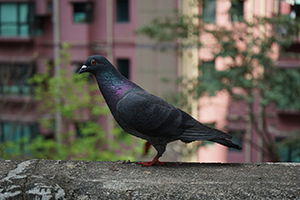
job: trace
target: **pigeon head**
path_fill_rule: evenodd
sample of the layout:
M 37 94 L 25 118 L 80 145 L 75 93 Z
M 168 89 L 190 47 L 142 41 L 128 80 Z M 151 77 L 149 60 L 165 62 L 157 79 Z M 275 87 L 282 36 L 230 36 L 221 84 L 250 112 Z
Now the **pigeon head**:
M 98 55 L 93 55 L 87 58 L 87 59 L 82 66 L 78 73 L 80 74 L 86 72 L 94 73 L 98 70 L 99 70 L 104 67 L 105 67 L 108 62 L 106 58 L 102 56 Z

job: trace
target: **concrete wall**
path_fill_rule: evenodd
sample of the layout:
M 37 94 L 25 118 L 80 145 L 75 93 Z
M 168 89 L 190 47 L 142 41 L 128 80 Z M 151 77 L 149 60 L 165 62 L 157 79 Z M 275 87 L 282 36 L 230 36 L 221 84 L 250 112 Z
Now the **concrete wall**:
M 89 200 L 96 199 L 212 199 L 300 199 L 300 180 L 299 176 L 300 172 L 299 164 L 288 163 L 226 164 L 214 163 L 166 163 L 166 166 L 161 166 L 143 167 L 133 162 L 125 162 L 121 161 L 113 162 L 58 161 L 40 160 L 12 161 L 0 161 L 0 199 L 81 199 Z

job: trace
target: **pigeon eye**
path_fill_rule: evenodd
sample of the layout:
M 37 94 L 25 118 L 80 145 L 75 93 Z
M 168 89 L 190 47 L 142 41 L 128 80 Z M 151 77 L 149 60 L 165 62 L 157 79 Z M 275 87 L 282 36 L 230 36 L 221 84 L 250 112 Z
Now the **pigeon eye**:
M 94 65 L 96 64 L 96 61 L 95 60 L 91 60 L 91 64 Z

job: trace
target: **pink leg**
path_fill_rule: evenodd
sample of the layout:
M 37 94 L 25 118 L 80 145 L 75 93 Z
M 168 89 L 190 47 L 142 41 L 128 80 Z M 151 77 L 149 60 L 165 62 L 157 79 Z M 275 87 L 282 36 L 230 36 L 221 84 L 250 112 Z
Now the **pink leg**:
M 147 155 L 151 146 L 151 145 L 152 144 L 147 141 L 145 144 L 144 154 Z
M 164 163 L 159 161 L 158 159 L 160 158 L 156 155 L 152 161 L 150 162 L 141 162 L 137 163 L 140 164 L 144 166 L 144 167 L 151 166 L 157 163 L 161 164 L 162 166 L 166 165 Z

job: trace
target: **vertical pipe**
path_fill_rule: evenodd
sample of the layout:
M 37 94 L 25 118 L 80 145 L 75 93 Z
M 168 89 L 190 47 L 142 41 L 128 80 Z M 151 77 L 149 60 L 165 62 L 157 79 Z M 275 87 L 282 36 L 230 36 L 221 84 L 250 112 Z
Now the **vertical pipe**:
M 106 35 L 107 49 L 107 57 L 109 61 L 113 63 L 113 5 L 113 1 L 109 0 L 107 0 L 106 19 L 106 31 L 107 37 Z
M 106 31 L 107 53 L 107 59 L 112 63 L 114 62 L 113 53 L 113 1 L 111 0 L 107 0 L 106 3 Z M 111 132 L 111 131 L 114 126 L 112 118 L 113 118 L 111 114 L 109 114 L 107 118 L 108 121 L 107 126 L 108 131 L 106 135 L 107 139 L 112 140 L 113 138 Z M 114 2 L 116 2 L 115 0 Z
M 246 137 L 245 154 L 245 162 L 247 163 L 251 162 L 251 151 L 252 147 L 251 143 L 252 133 L 252 104 L 248 103 L 248 111 L 246 125 L 246 132 L 245 139 Z M 247 8 L 248 15 L 247 20 L 250 24 L 251 23 L 253 22 L 254 4 L 254 0 L 249 0 L 248 3 L 248 10 Z M 252 36 L 249 36 L 248 40 L 252 40 Z M 254 30 L 249 30 L 249 33 L 252 33 L 253 31 Z M 251 92 L 250 90 L 249 92 Z
M 245 139 L 246 137 L 245 154 L 245 161 L 246 163 L 250 163 L 251 161 L 251 152 L 252 144 L 251 146 L 252 130 L 252 114 L 253 116 L 252 108 L 252 104 L 250 103 L 248 103 L 248 111 L 246 121 L 246 134 Z
M 258 135 L 258 142 L 258 158 L 257 162 L 263 162 L 263 136 L 262 138 L 263 130 L 263 119 L 264 121 L 263 114 L 264 110 L 260 104 L 259 107 L 258 114 L 259 112 L 258 121 L 258 126 L 260 133 Z M 266 17 L 266 0 L 261 0 L 261 6 L 260 14 L 261 12 L 261 17 Z M 261 36 L 263 39 L 265 36 L 265 26 L 261 25 L 260 29 L 262 30 L 260 31 L 262 35 Z M 263 66 L 259 66 L 263 68 L 265 67 Z
M 189 80 L 195 80 L 198 74 L 198 46 L 193 46 L 190 48 L 186 48 L 182 49 L 182 53 L 181 64 L 183 75 Z M 183 91 L 186 93 L 187 97 L 188 106 L 190 107 L 190 114 L 196 119 L 198 119 L 198 102 L 199 101 L 195 100 L 194 96 L 188 93 L 188 89 L 189 90 L 195 89 L 194 88 L 193 84 L 188 81 L 187 82 L 186 91 Z M 192 4 L 188 1 L 180 1 L 181 5 L 179 5 L 183 14 L 188 16 L 191 17 L 194 15 L 198 15 L 199 13 L 199 9 L 197 5 Z M 180 42 L 183 42 L 192 43 L 194 38 L 193 31 L 193 25 L 198 25 L 199 21 L 195 19 L 194 19 L 192 23 L 194 23 L 188 29 L 188 37 L 182 41 Z M 198 158 L 196 154 L 187 153 L 187 155 L 183 158 L 181 158 L 185 161 L 192 162 L 197 162 Z M 192 152 L 192 150 L 197 148 L 198 143 L 191 143 L 186 145 L 186 148 L 187 152 Z
M 60 54 L 60 39 L 59 20 L 59 0 L 53 0 L 53 45 L 54 45 L 53 49 L 54 69 L 54 76 L 57 77 L 59 76 L 60 70 L 60 64 L 59 60 Z M 61 141 L 61 136 L 60 138 L 62 127 L 62 119 L 60 111 L 57 109 L 56 108 L 55 117 L 55 138 L 58 143 L 62 142 Z M 55 102 L 57 104 L 61 103 L 60 102 L 60 98 L 58 97 L 56 97 Z M 56 84 L 56 90 L 59 90 L 59 86 L 60 85 Z M 60 92 L 58 91 L 57 91 L 58 93 Z

